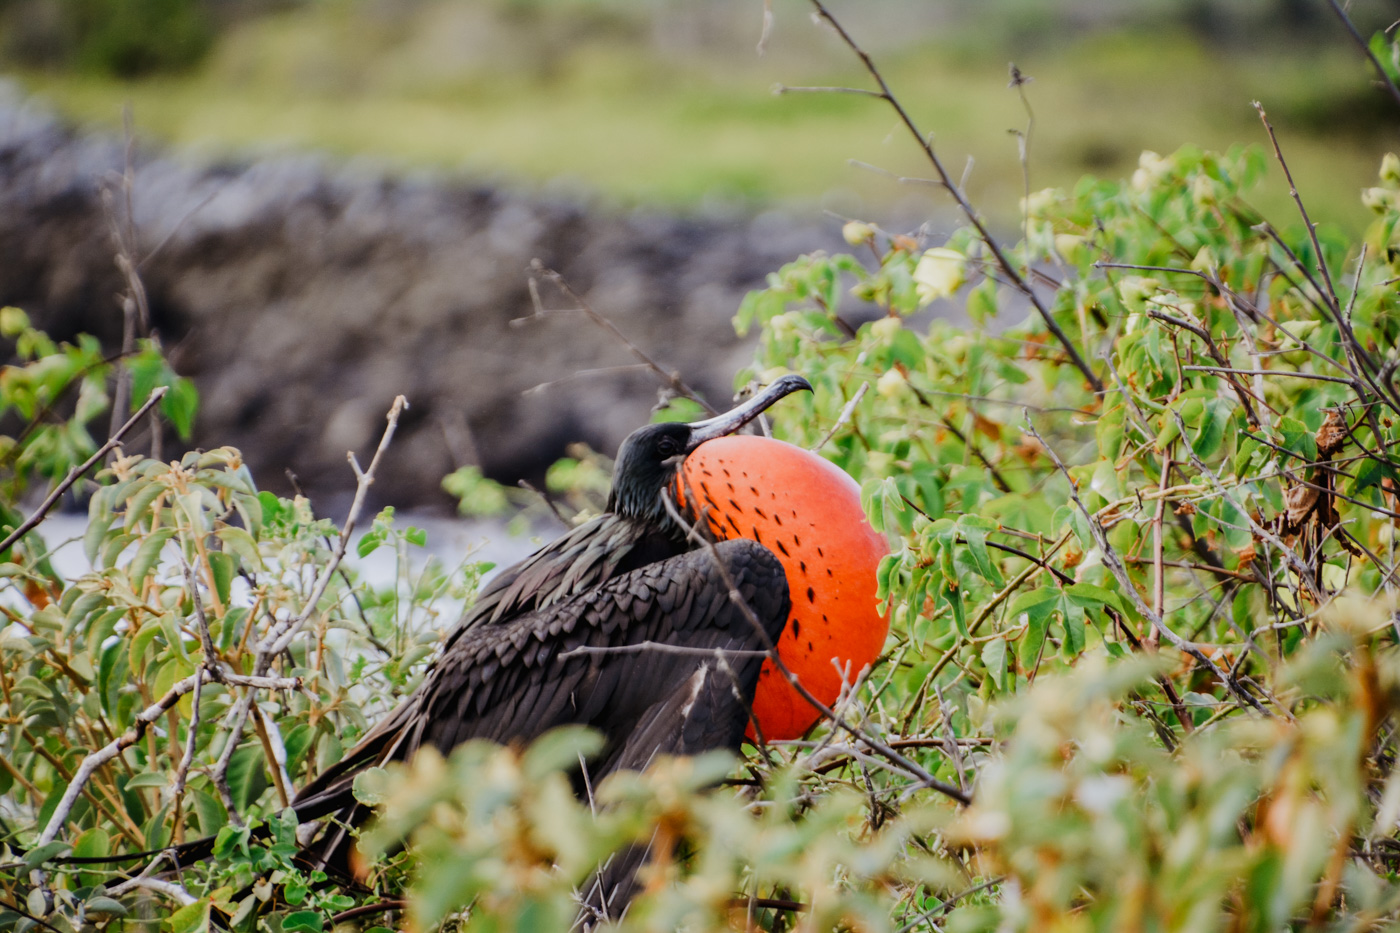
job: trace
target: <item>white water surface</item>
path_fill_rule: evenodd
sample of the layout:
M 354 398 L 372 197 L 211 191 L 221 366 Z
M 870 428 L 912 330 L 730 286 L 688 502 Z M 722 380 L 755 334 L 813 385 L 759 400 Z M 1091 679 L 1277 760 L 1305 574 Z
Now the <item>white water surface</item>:
M 346 567 L 355 570 L 362 580 L 373 588 L 382 589 L 398 581 L 402 584 L 405 569 L 411 576 L 419 573 L 430 558 L 435 557 L 448 572 L 466 562 L 488 562 L 497 565 L 484 579 L 526 557 L 564 531 L 559 523 L 543 524 L 524 534 L 512 529 L 506 519 L 460 519 L 400 510 L 396 515 L 394 525 L 399 531 L 414 527 L 424 530 L 427 540 L 423 547 L 408 545 L 403 552 L 408 567 L 401 566 L 399 552 L 387 543 L 363 558 L 358 556 L 357 543 L 372 525 L 372 516 L 360 522 L 345 558 Z M 47 516 L 37 529 L 51 549 L 50 558 L 55 569 L 65 580 L 74 581 L 92 569 L 83 551 L 82 537 L 88 523 L 87 514 L 57 511 Z M 167 557 L 173 566 L 179 562 L 173 543 Z

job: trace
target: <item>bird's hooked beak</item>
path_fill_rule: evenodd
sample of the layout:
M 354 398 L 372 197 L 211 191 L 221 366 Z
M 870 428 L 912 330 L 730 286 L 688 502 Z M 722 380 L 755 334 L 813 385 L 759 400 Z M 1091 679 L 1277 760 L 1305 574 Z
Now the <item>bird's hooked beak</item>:
M 801 390 L 813 391 L 811 384 L 802 376 L 790 374 L 778 379 L 744 403 L 711 419 L 692 423 L 690 437 L 685 451 L 688 455 L 704 442 L 735 433 L 775 403 L 788 395 Z

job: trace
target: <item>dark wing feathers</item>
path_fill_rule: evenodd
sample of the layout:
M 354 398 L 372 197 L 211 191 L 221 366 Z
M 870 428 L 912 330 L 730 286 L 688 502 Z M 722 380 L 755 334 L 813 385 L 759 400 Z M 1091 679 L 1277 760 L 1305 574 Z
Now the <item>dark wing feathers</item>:
M 738 539 L 650 564 L 514 618 L 456 631 L 419 688 L 340 762 L 303 790 L 294 803 L 304 820 L 352 805 L 351 781 L 362 768 L 409 758 L 421 745 L 433 745 L 444 754 L 471 738 L 528 742 L 556 726 L 574 722 L 598 727 L 615 739 L 591 773 L 598 777 L 618 767 L 638 767 L 643 753 L 691 754 L 717 747 L 738 747 L 762 658 L 737 656 L 718 666 L 711 651 L 761 650 L 764 641 L 741 608 L 729 601 L 726 572 L 774 642 L 779 637 L 789 612 L 788 589 L 781 565 L 766 547 Z M 696 674 L 705 665 L 710 677 L 679 723 L 674 721 Z M 651 641 L 690 651 L 611 651 Z M 581 647 L 605 650 L 563 657 Z M 723 667 L 725 683 L 710 683 Z M 476 621 L 489 618 L 474 611 Z
M 484 589 L 451 638 L 479 624 L 501 622 L 538 608 L 544 608 L 591 588 L 616 575 L 633 550 L 656 533 L 640 523 L 609 513 L 576 528 L 519 563 L 501 572 Z

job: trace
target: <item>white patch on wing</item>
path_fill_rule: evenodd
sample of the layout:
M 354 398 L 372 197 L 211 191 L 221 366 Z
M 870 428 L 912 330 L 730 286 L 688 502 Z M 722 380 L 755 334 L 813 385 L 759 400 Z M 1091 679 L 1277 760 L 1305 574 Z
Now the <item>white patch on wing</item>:
M 681 710 L 682 720 L 687 719 L 703 688 L 709 673 L 709 662 L 704 662 L 697 670 L 691 679 L 690 688 L 690 695 Z

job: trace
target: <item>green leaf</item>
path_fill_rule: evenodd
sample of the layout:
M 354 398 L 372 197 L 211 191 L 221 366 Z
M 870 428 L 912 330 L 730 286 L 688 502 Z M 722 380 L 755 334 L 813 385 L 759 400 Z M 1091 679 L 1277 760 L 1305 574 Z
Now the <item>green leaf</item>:
M 133 590 L 139 592 L 156 564 L 165 545 L 175 535 L 175 529 L 166 526 L 150 534 L 141 542 L 127 569 L 127 575 Z
M 261 795 L 268 785 L 264 766 L 263 751 L 259 745 L 247 744 L 237 749 L 232 755 L 227 775 L 230 792 L 236 808 L 241 811 L 245 809 Z
M 983 325 L 997 316 L 997 281 L 989 276 L 979 285 L 968 291 L 965 306 L 969 317 L 976 325 Z
M 147 654 L 153 640 L 163 632 L 158 620 L 149 620 L 130 639 L 128 645 L 128 664 L 131 671 L 144 672 Z
M 56 857 L 68 854 L 72 847 L 67 842 L 55 841 L 30 850 L 24 853 L 21 860 L 27 869 L 33 869 Z
M 386 533 L 383 529 L 374 528 L 361 536 L 356 545 L 356 553 L 361 558 L 367 557 L 380 547 L 384 542 Z
M 127 790 L 145 787 L 163 787 L 169 784 L 169 779 L 163 772 L 147 771 L 136 774 L 128 779 L 125 786 Z
M 99 501 L 101 497 L 94 496 L 93 507 L 90 511 L 88 523 L 83 536 L 83 550 L 88 563 L 95 565 L 103 541 L 115 521 L 116 513 Z
M 1191 440 L 1191 446 L 1196 455 L 1203 460 L 1213 457 L 1223 446 L 1227 428 L 1234 411 L 1234 404 L 1221 398 L 1210 399 L 1206 404 L 1204 414 L 1194 435 Z
M 946 603 L 950 606 L 956 627 L 960 635 L 965 638 L 971 637 L 966 622 L 965 609 L 961 590 L 954 585 L 945 585 L 940 594 Z
M 893 477 L 887 477 L 882 482 L 880 491 L 882 526 L 886 530 L 897 530 L 903 534 L 908 534 L 912 529 L 913 518 L 915 514 L 906 504 L 896 482 Z
M 1061 598 L 1060 591 L 1052 587 L 1043 587 L 1032 591 L 1020 593 L 1012 601 L 1008 609 L 1008 614 L 1014 622 L 1023 612 L 1033 619 L 1046 618 L 1056 608 L 1056 604 Z
M 156 500 L 169 491 L 168 487 L 161 483 L 143 479 L 132 484 L 127 498 L 123 524 L 125 529 L 134 531 L 141 527 L 148 527 L 151 519 L 150 512 Z
M 1049 624 L 1049 611 L 1041 615 L 1029 616 L 1025 632 L 1020 640 L 1018 651 L 1018 658 L 1021 669 L 1029 677 L 1036 669 L 1039 663 Z
M 1008 647 L 1006 641 L 1001 638 L 995 638 L 984 644 L 981 653 L 981 659 L 993 683 L 1004 692 L 1008 691 L 1007 679 L 1008 667 Z
M 125 916 L 128 912 L 126 907 L 118 901 L 110 897 L 100 895 L 89 899 L 83 904 L 87 912 L 105 914 L 116 916 Z M 108 854 L 104 852 L 99 854 Z
M 1086 643 L 1085 614 L 1083 607 L 1075 604 L 1067 599 L 1062 602 L 1060 607 L 1063 614 L 1065 637 L 1062 647 L 1064 656 L 1071 659 L 1083 652 Z
M 296 933 L 296 931 L 303 931 L 303 933 L 320 933 L 323 927 L 323 919 L 320 911 L 308 910 L 289 912 L 282 920 L 282 929 L 288 933 Z
M 227 606 L 230 596 L 232 580 L 235 574 L 235 562 L 233 556 L 227 553 L 219 551 L 210 551 L 207 556 L 208 562 L 215 585 L 217 595 L 221 605 Z
M 1118 595 L 1098 585 L 1087 583 L 1075 583 L 1065 587 L 1064 591 L 1072 603 L 1085 607 L 1096 605 L 1107 605 L 1123 613 L 1123 607 Z
M 893 553 L 881 558 L 877 571 L 877 589 L 876 598 L 880 601 L 886 600 L 889 596 L 892 578 L 902 562 L 901 554 Z
M 590 758 L 602 749 L 603 737 L 599 732 L 584 726 L 563 726 L 551 730 L 534 741 L 524 755 L 521 762 L 522 772 L 528 780 L 540 780 L 548 773 L 575 766 L 581 758 Z
M 222 830 L 227 824 L 227 812 L 222 803 L 207 791 L 197 789 L 189 793 L 193 803 L 201 834 L 206 836 L 214 835 Z
M 193 381 L 177 377 L 172 383 L 167 393 L 160 403 L 161 410 L 175 428 L 182 441 L 188 441 L 191 437 L 193 422 L 199 405 L 199 393 Z
M 171 933 L 203 933 L 208 930 L 211 904 L 208 900 L 201 900 L 180 908 L 170 915 L 166 920 Z
M 1290 417 L 1282 417 L 1277 421 L 1278 445 L 1294 453 L 1305 462 L 1314 462 L 1318 458 L 1314 432 L 1309 430 L 1302 422 Z
M 1397 61 L 1397 49 L 1400 49 L 1400 43 L 1392 43 L 1384 30 L 1378 30 L 1371 38 L 1368 47 L 1375 59 L 1380 65 L 1392 82 L 1400 82 L 1400 65 Z
M 112 853 L 110 836 L 102 826 L 94 826 L 78 835 L 73 844 L 73 856 L 80 858 L 104 857 Z M 102 881 L 102 875 L 98 872 L 80 871 L 80 877 L 83 885 L 94 885 Z
M 973 559 L 974 566 L 979 574 L 992 585 L 999 588 L 1005 585 L 1005 581 L 989 555 L 986 543 L 985 534 L 967 529 L 964 533 L 968 553 Z
M 237 556 L 247 571 L 256 571 L 263 568 L 262 558 L 253 536 L 243 528 L 232 526 L 226 526 L 216 529 L 215 534 L 224 545 L 225 551 Z

